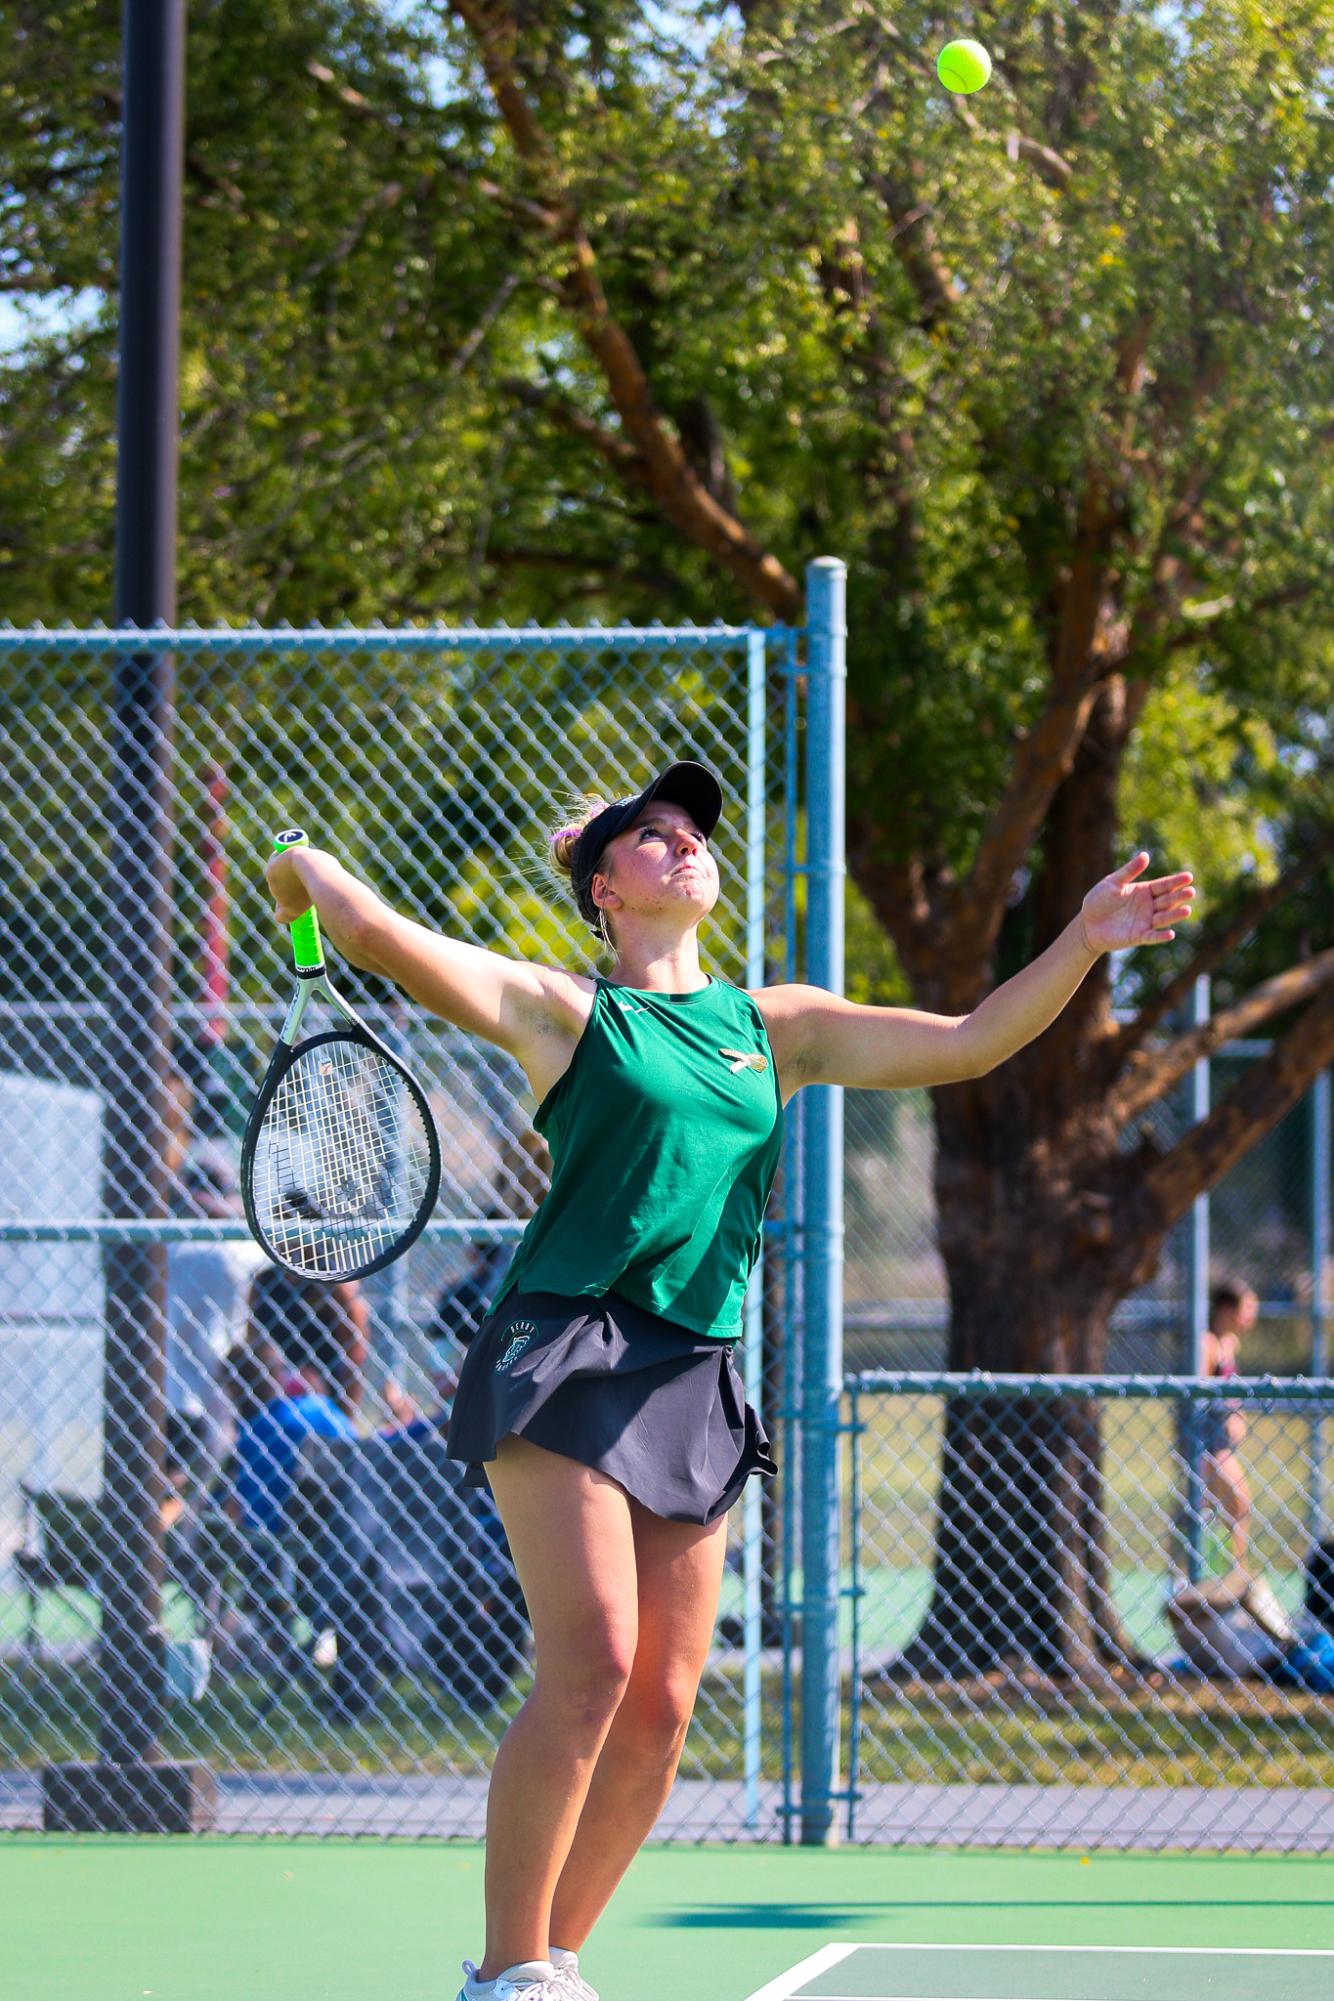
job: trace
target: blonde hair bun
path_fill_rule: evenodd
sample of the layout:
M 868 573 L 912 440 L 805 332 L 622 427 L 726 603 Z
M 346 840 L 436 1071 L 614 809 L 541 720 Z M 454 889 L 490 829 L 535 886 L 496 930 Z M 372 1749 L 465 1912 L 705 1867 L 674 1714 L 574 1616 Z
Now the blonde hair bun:
M 585 827 L 611 803 L 596 795 L 584 795 L 573 808 L 567 808 L 574 816 L 548 837 L 553 865 L 565 876 L 572 876 L 574 848 Z

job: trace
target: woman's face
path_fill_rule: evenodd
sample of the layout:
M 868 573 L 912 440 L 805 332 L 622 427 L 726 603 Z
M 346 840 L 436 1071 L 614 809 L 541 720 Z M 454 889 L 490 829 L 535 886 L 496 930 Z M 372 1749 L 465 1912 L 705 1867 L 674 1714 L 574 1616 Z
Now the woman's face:
M 719 870 L 707 842 L 684 807 L 656 801 L 609 843 L 603 858 L 611 857 L 610 872 L 597 871 L 620 898 L 625 909 L 640 915 L 661 915 L 673 910 L 689 913 L 691 922 L 696 922 L 711 910 L 719 894 Z

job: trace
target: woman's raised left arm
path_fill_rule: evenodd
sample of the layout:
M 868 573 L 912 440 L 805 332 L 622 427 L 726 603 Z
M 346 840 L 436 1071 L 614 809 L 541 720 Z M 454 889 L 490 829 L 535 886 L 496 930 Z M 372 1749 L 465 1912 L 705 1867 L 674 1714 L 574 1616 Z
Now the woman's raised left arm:
M 800 1082 L 886 1089 L 947 1083 L 985 1075 L 1038 1036 L 1056 1019 L 1103 951 L 1171 942 L 1175 924 L 1190 917 L 1194 888 L 1189 870 L 1144 882 L 1137 881 L 1150 858 L 1143 850 L 1087 892 L 1079 914 L 1039 957 L 995 990 L 966 1017 L 945 1017 L 915 1010 L 864 1006 L 810 986 L 769 990 L 774 1007 L 787 1014 Z

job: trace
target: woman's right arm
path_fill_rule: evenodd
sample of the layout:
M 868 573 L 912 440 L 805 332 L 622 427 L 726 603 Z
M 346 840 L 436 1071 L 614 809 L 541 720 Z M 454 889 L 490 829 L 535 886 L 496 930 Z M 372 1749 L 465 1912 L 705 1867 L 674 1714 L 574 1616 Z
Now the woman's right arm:
M 313 903 L 321 925 L 338 954 L 359 968 L 391 980 L 424 1008 L 522 1058 L 535 1038 L 571 1026 L 577 1034 L 579 1022 L 567 996 L 569 977 L 558 970 L 522 961 L 438 933 L 393 911 L 371 888 L 351 875 L 335 857 L 314 848 L 288 849 L 270 859 L 267 872 L 278 922 L 289 925 Z

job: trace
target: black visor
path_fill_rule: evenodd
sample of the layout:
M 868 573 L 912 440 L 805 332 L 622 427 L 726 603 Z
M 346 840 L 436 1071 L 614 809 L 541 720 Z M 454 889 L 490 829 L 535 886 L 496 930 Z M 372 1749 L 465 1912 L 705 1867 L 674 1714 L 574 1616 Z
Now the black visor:
M 703 836 L 710 836 L 722 812 L 723 797 L 719 781 L 703 765 L 693 761 L 677 761 L 635 798 L 608 806 L 585 827 L 574 849 L 572 876 L 578 907 L 595 934 L 601 937 L 598 909 L 591 896 L 591 883 L 606 844 L 633 821 L 651 802 L 662 799 L 686 808 Z

